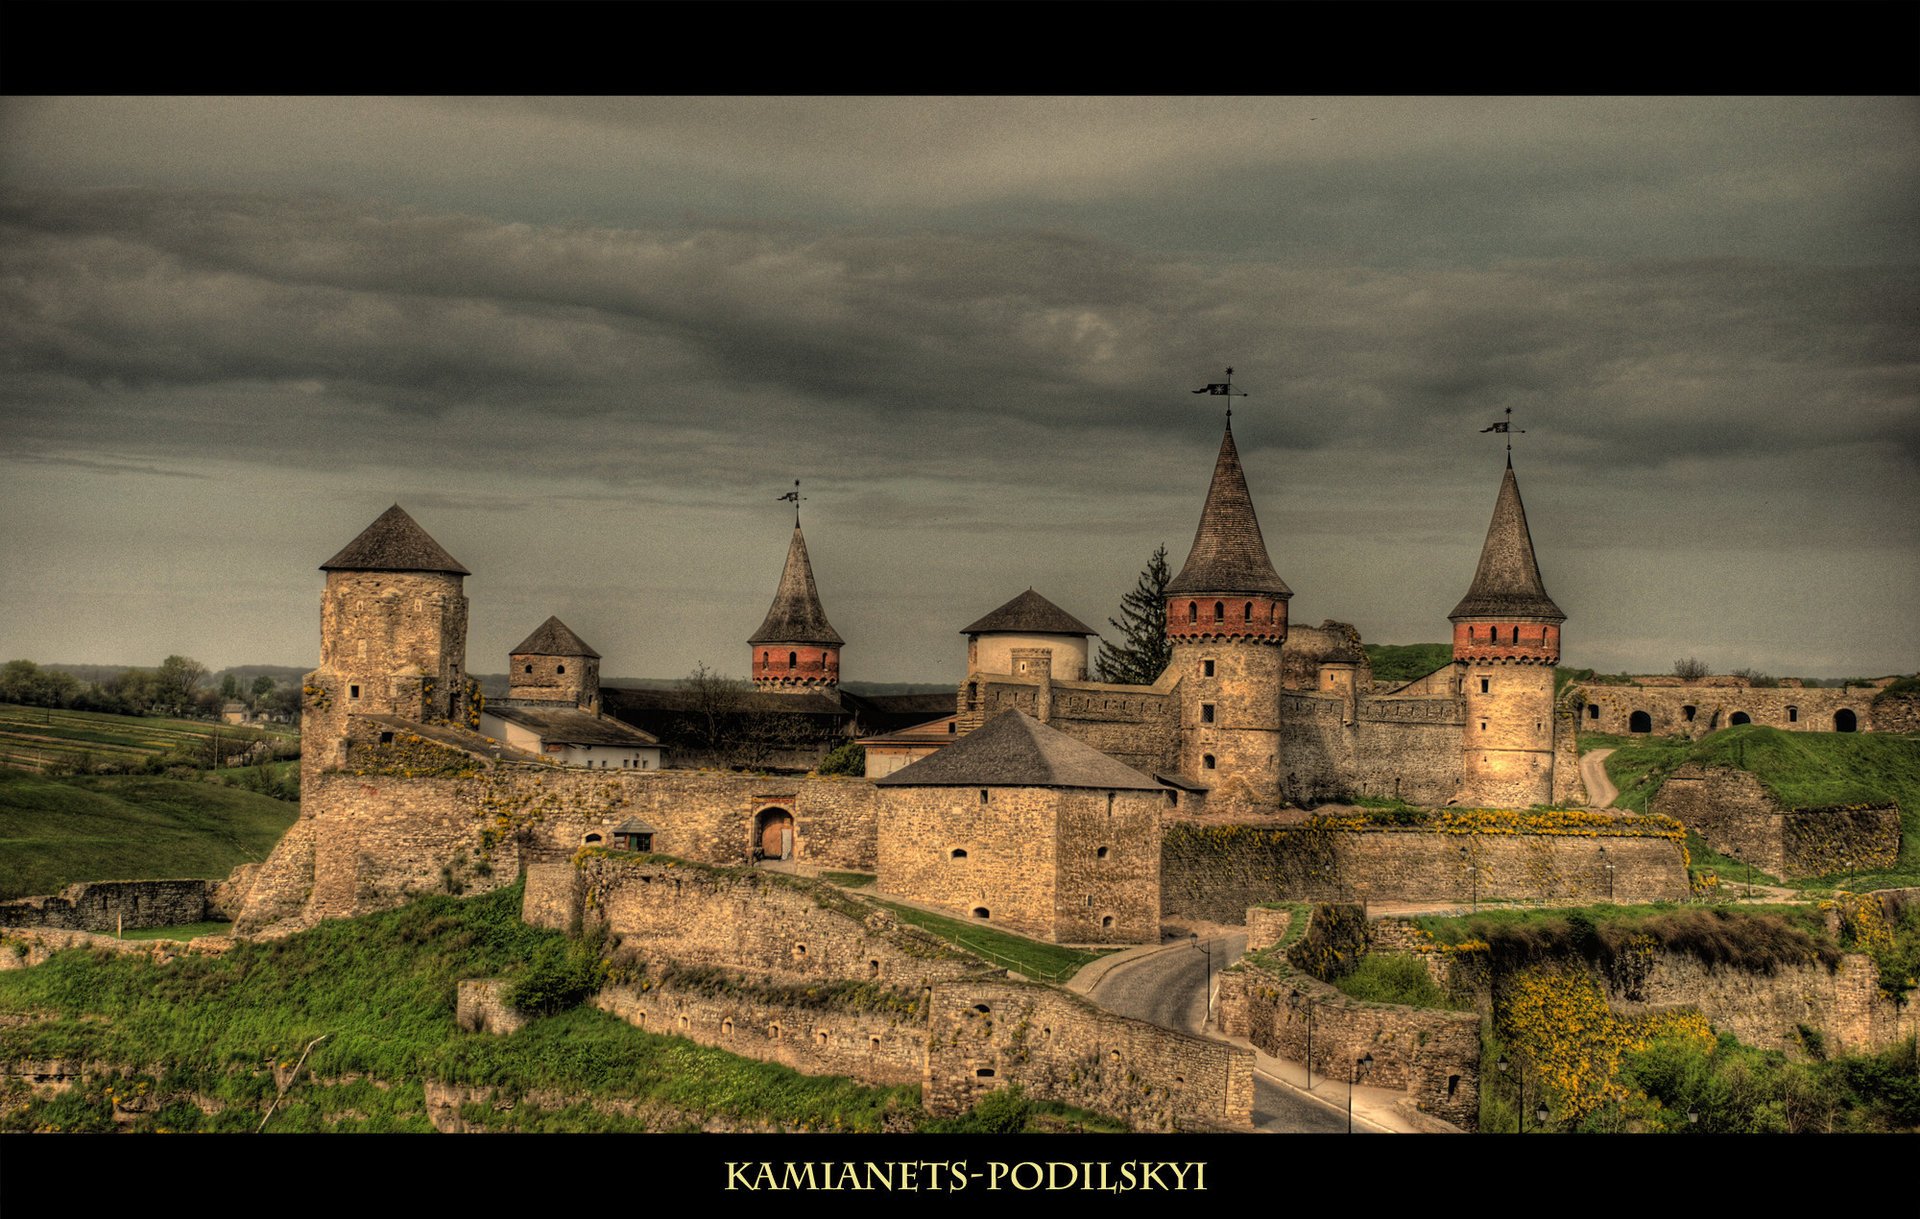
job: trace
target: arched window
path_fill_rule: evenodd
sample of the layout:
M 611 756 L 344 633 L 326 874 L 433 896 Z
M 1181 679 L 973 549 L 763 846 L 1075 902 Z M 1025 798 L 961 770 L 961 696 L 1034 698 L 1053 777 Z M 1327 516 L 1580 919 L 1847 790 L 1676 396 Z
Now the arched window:
M 1188 619 L 1189 623 L 1198 623 L 1198 614 L 1197 603 L 1190 602 L 1188 608 Z
M 1203 765 L 1205 769 L 1211 770 L 1216 769 L 1216 759 L 1214 755 L 1209 754 L 1203 756 Z
M 530 663 L 525 665 L 523 671 L 527 674 L 531 674 L 533 671 L 533 667 Z
M 1253 618 L 1254 604 L 1250 601 L 1245 604 L 1243 612 L 1243 622 L 1251 623 Z
M 787 664 L 790 670 L 797 666 L 797 653 L 790 651 Z
M 1600 708 L 1596 705 L 1590 703 L 1587 707 L 1587 717 L 1591 720 L 1597 720 L 1600 715 Z
M 1512 642 L 1517 645 L 1520 641 L 1520 635 L 1519 626 L 1512 627 Z
M 1630 714 L 1629 725 L 1629 732 L 1634 733 L 1649 733 L 1651 729 L 1651 719 L 1649 713 L 1645 711 L 1635 711 Z
M 1224 603 L 1216 601 L 1213 612 L 1215 622 L 1224 622 L 1225 618 L 1224 609 Z
M 1842 708 L 1834 713 L 1834 728 L 1835 732 L 1850 733 L 1857 731 L 1857 718 L 1854 711 Z

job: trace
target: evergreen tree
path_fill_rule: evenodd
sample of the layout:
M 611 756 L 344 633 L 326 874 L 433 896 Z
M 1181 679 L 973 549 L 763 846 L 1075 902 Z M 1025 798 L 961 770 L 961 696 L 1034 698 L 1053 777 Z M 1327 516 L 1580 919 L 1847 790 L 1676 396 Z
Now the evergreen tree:
M 1124 642 L 1117 647 L 1102 640 L 1096 664 L 1097 680 L 1114 683 L 1149 685 L 1155 682 L 1171 661 L 1171 646 L 1166 635 L 1166 611 L 1165 590 L 1172 577 L 1164 544 L 1157 547 L 1134 589 L 1122 596 L 1121 620 L 1109 618 L 1109 623 L 1120 632 Z

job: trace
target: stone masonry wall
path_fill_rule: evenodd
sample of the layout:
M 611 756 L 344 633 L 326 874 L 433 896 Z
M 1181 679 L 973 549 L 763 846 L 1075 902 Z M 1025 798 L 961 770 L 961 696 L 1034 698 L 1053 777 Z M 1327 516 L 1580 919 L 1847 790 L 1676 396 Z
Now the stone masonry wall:
M 979 917 L 990 925 L 1005 925 L 1032 936 L 1054 937 L 1060 790 L 1032 788 L 891 787 L 884 792 L 884 815 L 879 828 L 878 885 L 884 893 L 957 911 L 960 917 Z
M 197 923 L 208 919 L 210 895 L 220 882 L 201 879 L 84 882 L 67 886 L 56 895 L 31 896 L 0 903 L 0 926 L 36 927 L 111 933 L 120 925 L 129 930 Z
M 1651 810 L 1679 820 L 1704 838 L 1715 850 L 1737 857 L 1782 878 L 1828 875 L 1853 867 L 1862 870 L 1891 867 L 1897 862 L 1901 830 L 1899 812 L 1895 807 L 1786 810 L 1750 772 L 1731 767 L 1710 767 L 1691 762 L 1673 771 L 1656 795 Z
M 749 862 L 756 841 L 756 815 L 765 809 L 782 808 L 794 817 L 796 857 L 814 865 L 871 871 L 875 862 L 875 789 L 864 778 L 771 777 L 696 771 L 604 771 L 511 764 L 486 767 L 445 750 L 405 761 L 442 764 L 427 774 L 382 755 L 382 747 L 354 743 L 347 770 L 321 772 L 304 781 L 301 819 L 274 849 L 237 920 L 237 930 L 249 935 L 277 922 L 296 923 L 385 909 L 423 892 L 482 891 L 514 882 L 525 859 L 569 856 L 592 836 L 611 843 L 614 826 L 635 818 L 655 827 L 654 849 L 694 860 L 724 865 Z
M 1611 899 L 1620 902 L 1682 900 L 1690 886 L 1678 844 L 1667 839 L 1600 832 L 1562 835 L 1499 833 L 1473 834 L 1404 829 L 1317 829 L 1310 823 L 1201 824 L 1168 817 L 1162 830 L 1162 914 L 1238 923 L 1248 907 L 1274 901 L 1443 901 L 1470 904 L 1477 899 L 1608 900 L 1611 862 Z
M 1278 943 L 1285 938 L 1292 925 L 1293 913 L 1289 910 L 1255 906 L 1248 909 L 1245 917 L 1247 929 L 1247 951 L 1256 952 Z
M 1045 723 L 1144 773 L 1176 771 L 1179 766 L 1179 712 L 1170 686 L 1144 687 L 1082 681 L 1052 680 L 1050 703 Z M 960 693 L 961 732 L 969 731 L 1006 708 L 1016 707 L 1038 718 L 1040 682 L 1032 679 L 971 672 Z M 976 688 L 975 706 L 969 711 L 966 696 L 968 685 Z
M 1282 975 L 1245 962 L 1222 975 L 1218 1000 L 1219 1026 L 1227 1036 L 1245 1037 L 1266 1053 L 1295 1062 L 1309 1062 L 1314 1072 L 1342 1081 L 1356 1075 L 1359 1059 L 1371 1054 L 1373 1061 L 1362 1082 L 1405 1091 L 1419 1109 L 1470 1131 L 1477 1125 L 1480 1058 L 1480 1022 L 1477 1013 L 1442 1011 L 1360 1002 L 1308 976 L 1293 971 Z
M 504 999 L 507 984 L 497 979 L 459 981 L 456 988 L 456 1023 L 465 1031 L 509 1036 L 530 1022 L 528 1017 L 507 1004 Z
M 604 924 L 617 941 L 616 954 L 749 971 L 787 982 L 854 981 L 912 988 L 987 971 L 987 967 L 934 937 L 822 885 L 802 885 L 777 874 L 752 870 L 722 871 L 664 859 L 612 852 L 580 862 L 540 862 L 529 865 L 522 917 L 531 925 L 568 932 L 579 910 L 586 924 Z
M 1584 731 L 1624 735 L 1631 734 L 1631 715 L 1637 711 L 1649 714 L 1651 736 L 1681 735 L 1694 739 L 1731 725 L 1734 713 L 1744 713 L 1752 723 L 1793 731 L 1834 732 L 1836 713 L 1847 709 L 1854 714 L 1857 730 L 1868 730 L 1875 689 L 1856 688 L 1740 687 L 1696 685 L 1664 686 L 1616 685 L 1581 683 L 1574 687 L 1581 727 Z M 1687 718 L 1685 707 L 1695 708 L 1691 719 Z M 1597 717 L 1587 710 L 1598 707 Z
M 748 989 L 712 993 L 667 983 L 643 989 L 633 986 L 610 986 L 593 998 L 592 1005 L 649 1032 L 678 1036 L 741 1056 L 781 1064 L 804 1073 L 845 1075 L 876 1085 L 920 1084 L 926 1056 L 924 1013 L 917 1010 L 862 1010 L 840 1005 L 776 1001 Z
M 1348 701 L 1340 697 L 1289 692 L 1282 696 L 1280 763 L 1282 798 L 1301 806 L 1363 795 L 1402 799 L 1415 804 L 1444 804 L 1459 791 L 1462 771 L 1462 704 L 1458 698 L 1359 697 L 1353 706 L 1354 718 L 1347 719 Z
M 976 981 L 940 984 L 932 991 L 923 1102 L 931 1113 L 962 1113 L 988 1091 L 1017 1083 L 1031 1096 L 1081 1106 L 1122 1118 L 1137 1130 L 1248 1128 L 1253 1104 L 1253 1055 L 1247 1050 L 1107 1013 L 1066 992 L 1025 983 Z
M 1920 1032 L 1920 1010 L 1913 1004 L 1897 1005 L 1880 991 L 1876 964 L 1864 954 L 1844 954 L 1836 971 L 1818 963 L 1778 967 L 1772 975 L 1708 966 L 1689 954 L 1657 953 L 1650 972 L 1638 987 L 1639 1000 L 1630 1000 L 1616 988 L 1609 991 L 1609 1005 L 1625 1013 L 1683 1005 L 1697 1007 L 1717 1031 L 1731 1032 L 1744 1043 L 1804 1058 L 1805 1051 L 1797 1030 L 1803 1024 L 1823 1033 L 1829 1053 L 1866 1053 L 1883 1049 Z

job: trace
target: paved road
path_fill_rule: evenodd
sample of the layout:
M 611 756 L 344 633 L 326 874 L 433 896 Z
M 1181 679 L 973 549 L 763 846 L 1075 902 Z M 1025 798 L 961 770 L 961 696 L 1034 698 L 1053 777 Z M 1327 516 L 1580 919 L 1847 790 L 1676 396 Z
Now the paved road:
M 1206 1011 L 1206 993 L 1209 963 L 1207 954 L 1194 947 L 1159 952 L 1114 968 L 1093 987 L 1088 997 L 1107 1010 L 1183 1032 L 1201 1033 Z M 1268 1132 L 1345 1133 L 1345 1114 L 1303 1097 L 1296 1091 L 1256 1073 L 1253 1120 L 1257 1130 Z M 1238 958 L 1245 945 L 1244 934 L 1200 941 L 1210 951 L 1214 971 Z
M 1603 762 L 1615 750 L 1608 748 L 1593 750 L 1581 755 L 1579 761 L 1579 770 L 1588 793 L 1588 805 L 1593 808 L 1605 808 L 1610 806 L 1619 793 L 1608 777 Z

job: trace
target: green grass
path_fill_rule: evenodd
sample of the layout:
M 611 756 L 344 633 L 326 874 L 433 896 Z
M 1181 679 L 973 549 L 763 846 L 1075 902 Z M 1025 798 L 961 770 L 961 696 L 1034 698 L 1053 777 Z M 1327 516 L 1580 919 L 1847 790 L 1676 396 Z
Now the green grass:
M 1425 676 L 1450 663 L 1453 657 L 1452 645 L 1447 642 L 1404 645 L 1363 644 L 1376 681 L 1404 684 Z
M 299 814 L 296 806 L 236 787 L 214 783 L 137 775 L 54 778 L 0 769 L 0 898 L 49 893 L 77 881 L 112 879 L 223 878 L 239 863 L 262 860 Z
M 195 923 L 163 927 L 148 928 L 126 931 L 121 938 L 129 940 L 175 940 L 184 941 L 205 935 L 225 935 L 231 933 L 232 923 L 224 921 L 205 921 Z
M 815 1077 L 640 1030 L 601 1012 L 582 1008 L 540 1020 L 506 1039 L 462 1033 L 454 1023 L 454 984 L 461 977 L 509 975 L 562 936 L 520 923 L 518 886 L 474 899 L 427 898 L 395 912 L 334 922 L 274 943 L 244 943 L 220 957 L 190 956 L 159 966 L 144 958 L 67 951 L 34 968 L 0 973 L 0 1012 L 51 1014 L 54 1018 L 0 1028 L 0 1057 L 10 1060 L 52 1054 L 162 1070 L 141 1078 L 157 1093 L 199 1094 L 241 1108 L 233 1119 L 197 1119 L 177 1104 L 169 1114 L 177 1129 L 251 1129 L 274 1090 L 270 1063 L 292 1063 L 312 1038 L 327 1034 L 307 1061 L 314 1078 L 325 1081 L 362 1073 L 360 1084 L 301 1085 L 274 1116 L 272 1129 L 428 1130 L 421 1079 L 495 1087 L 511 1097 L 542 1087 L 568 1095 L 773 1122 L 787 1128 L 875 1130 L 888 1110 L 917 1110 L 917 1088 L 872 1088 L 841 1077 Z M 531 1107 L 521 1117 L 533 1128 L 644 1128 L 643 1121 L 536 1113 Z M 7 1126 L 48 1124 L 44 1105 Z M 68 1103 L 83 1120 L 85 1096 Z
M 212 754 L 210 743 L 217 735 L 222 753 L 232 753 L 256 741 L 266 741 L 278 757 L 297 752 L 298 733 L 288 726 L 246 727 L 202 721 L 119 715 L 0 704 L 0 765 L 32 770 L 105 767 L 129 771 L 163 759 L 190 765 L 207 766 Z
M 1016 971 L 1029 977 L 1057 983 L 1064 982 L 1085 965 L 1115 950 L 1080 950 L 1035 940 L 975 923 L 948 918 L 894 903 L 874 899 L 875 903 L 891 911 L 903 922 L 926 930 L 993 963 Z
M 827 883 L 846 888 L 858 888 L 872 885 L 877 878 L 872 874 L 834 871 L 821 872 L 819 878 Z
M 1362 1001 L 1437 1009 L 1449 1009 L 1461 1006 L 1450 1001 L 1433 980 L 1421 958 L 1409 955 L 1370 953 L 1363 957 L 1353 971 L 1335 980 L 1332 984 L 1345 994 Z
M 1920 884 L 1920 737 L 1898 735 L 1794 732 L 1756 725 L 1744 725 L 1711 733 L 1696 743 L 1679 738 L 1582 734 L 1580 749 L 1615 748 L 1604 764 L 1611 779 L 1622 792 L 1615 805 L 1643 812 L 1668 773 L 1687 761 L 1746 769 L 1787 808 L 1815 808 L 1856 804 L 1897 804 L 1901 811 L 1902 841 L 1897 866 L 1887 871 L 1854 873 L 1850 882 L 1857 889 Z M 1839 874 L 1780 882 L 1798 887 L 1828 887 L 1849 882 L 1849 874 Z

